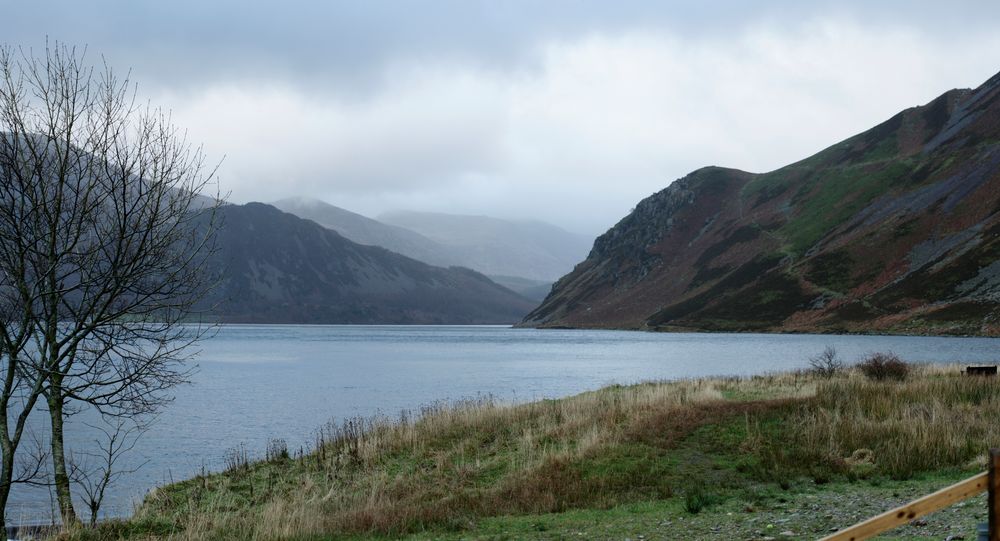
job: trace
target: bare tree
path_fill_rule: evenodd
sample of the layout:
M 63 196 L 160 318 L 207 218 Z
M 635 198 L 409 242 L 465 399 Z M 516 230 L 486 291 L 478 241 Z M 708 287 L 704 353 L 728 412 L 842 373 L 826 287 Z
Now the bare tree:
M 102 435 L 94 441 L 95 450 L 78 453 L 71 453 L 68 458 L 68 474 L 71 480 L 78 488 L 77 493 L 90 512 L 89 523 L 92 527 L 96 524 L 107 489 L 123 476 L 134 473 L 143 466 L 146 462 L 128 467 L 120 467 L 120 460 L 133 449 L 141 436 L 149 428 L 149 423 L 136 418 L 130 420 L 122 417 L 104 418 L 105 426 L 88 425 Z
M 76 522 L 65 455 L 64 422 L 76 402 L 92 405 L 105 414 L 127 416 L 150 413 L 170 399 L 164 391 L 185 380 L 184 362 L 209 327 L 187 324 L 214 281 L 208 272 L 220 199 L 201 196 L 214 178 L 215 168 L 205 168 L 201 149 L 190 145 L 166 113 L 137 101 L 134 83 L 105 66 L 96 69 L 85 62 L 85 53 L 58 44 L 41 54 L 8 47 L 0 48 L 0 318 L 0 349 L 7 378 L 0 404 L 16 420 L 13 428 L 0 423 L 4 471 L 0 471 L 0 505 L 5 505 L 9 490 L 7 460 L 12 459 L 28 413 L 42 397 L 50 415 L 53 480 L 63 524 Z M 14 396 L 20 399 L 16 413 L 11 409 Z
M 809 359 L 809 363 L 811 372 L 821 377 L 830 378 L 844 370 L 844 362 L 841 360 L 837 351 L 833 346 L 827 345 L 821 353 Z

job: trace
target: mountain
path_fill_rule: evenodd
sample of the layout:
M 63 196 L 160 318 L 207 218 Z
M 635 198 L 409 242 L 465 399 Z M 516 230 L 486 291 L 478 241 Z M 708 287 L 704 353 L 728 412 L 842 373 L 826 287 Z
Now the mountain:
M 543 281 L 513 276 L 493 275 L 487 276 L 495 282 L 515 292 L 524 297 L 539 303 L 543 301 L 550 291 L 553 284 L 553 281 Z
M 359 244 L 382 247 L 391 251 L 437 266 L 461 265 L 460 261 L 448 248 L 413 231 L 384 223 L 327 203 L 317 199 L 295 197 L 280 200 L 272 203 L 274 207 L 304 219 L 311 220 L 326 228 L 331 229 L 348 239 Z
M 544 222 L 515 222 L 486 217 L 407 212 L 398 212 L 386 214 L 375 220 L 316 199 L 297 197 L 274 202 L 273 206 L 302 218 L 311 220 L 357 243 L 381 247 L 433 265 L 444 266 L 454 265 L 468 267 L 488 275 L 493 280 L 527 297 L 540 302 L 548 292 L 553 281 L 572 269 L 573 265 L 585 256 L 591 242 L 588 237 L 567 232 Z
M 568 232 L 553 225 L 538 221 L 512 221 L 489 217 L 406 211 L 399 211 L 380 215 L 378 221 L 411 230 L 451 249 L 462 265 L 478 270 L 488 275 L 519 277 L 544 282 L 551 282 L 569 271 L 586 255 L 591 243 L 591 237 Z
M 557 282 L 543 304 L 526 317 L 522 325 L 672 330 L 999 334 L 1000 299 L 1000 73 L 975 90 L 952 90 L 923 106 L 908 109 L 877 126 L 802 161 L 763 175 L 712 166 L 697 170 L 637 204 L 634 210 L 595 242 L 586 260 Z
M 440 268 L 376 247 L 357 244 L 322 226 L 261 203 L 223 206 L 219 211 L 222 226 L 218 235 L 214 264 L 222 278 L 209 304 L 214 305 L 213 313 L 224 322 L 400 324 L 501 324 L 516 322 L 536 304 L 466 268 Z

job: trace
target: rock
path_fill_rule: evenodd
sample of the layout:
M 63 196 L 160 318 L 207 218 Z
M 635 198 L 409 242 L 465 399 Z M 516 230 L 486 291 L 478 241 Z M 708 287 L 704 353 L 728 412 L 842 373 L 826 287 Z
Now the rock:
M 995 77 L 978 89 L 953 91 L 924 106 L 910 108 L 882 124 L 795 165 L 760 175 L 715 167 L 701 168 L 636 204 L 635 209 L 595 241 L 589 256 L 555 284 L 546 300 L 525 319 L 524 325 L 663 329 L 724 329 L 811 330 L 875 332 L 906 328 L 906 334 L 949 328 L 975 334 L 990 333 L 978 324 L 966 324 L 967 303 L 976 303 L 986 313 L 999 307 L 1000 279 L 992 236 L 1000 220 L 995 211 L 1000 185 L 997 169 L 1000 104 L 1000 78 Z M 886 285 L 871 263 L 873 253 L 881 256 L 878 269 L 892 269 L 898 276 Z M 852 455 L 855 466 L 869 465 L 879 458 L 868 451 Z M 845 277 L 860 277 L 861 283 L 832 283 L 831 267 Z M 838 302 L 826 302 L 817 290 L 836 291 Z M 811 208 L 824 208 L 835 200 L 837 212 L 814 213 Z M 971 269 L 972 274 L 955 283 L 955 269 Z M 879 161 L 878 172 L 857 166 L 870 160 Z M 892 304 L 895 314 L 866 308 Z M 960 222 L 939 216 L 966 213 Z M 912 157 L 916 145 L 925 145 L 919 158 Z M 891 315 L 905 327 L 884 320 Z M 905 307 L 887 299 L 906 299 Z M 978 224 L 972 229 L 959 223 Z

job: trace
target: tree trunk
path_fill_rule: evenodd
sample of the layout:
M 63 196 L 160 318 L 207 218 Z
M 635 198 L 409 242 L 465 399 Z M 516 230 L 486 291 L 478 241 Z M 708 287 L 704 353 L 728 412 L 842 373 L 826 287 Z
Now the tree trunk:
M 60 378 L 53 377 L 51 381 L 48 397 L 48 404 L 51 420 L 51 448 L 53 463 L 53 479 L 59 508 L 63 526 L 67 527 L 77 523 L 78 519 L 73 506 L 69 477 L 67 473 L 64 442 L 63 419 L 64 400 L 62 393 Z
M 2 469 L 0 469 L 0 532 L 2 532 L 3 539 L 7 540 L 6 519 L 6 509 L 12 484 L 14 463 L 13 457 L 8 445 L 4 445 L 2 460 Z

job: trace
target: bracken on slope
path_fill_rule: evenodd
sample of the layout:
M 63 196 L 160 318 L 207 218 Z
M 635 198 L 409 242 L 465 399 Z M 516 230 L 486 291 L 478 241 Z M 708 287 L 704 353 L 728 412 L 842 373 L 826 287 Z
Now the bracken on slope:
M 872 129 L 837 144 L 805 160 L 762 175 L 715 167 L 699 169 L 639 203 L 630 214 L 597 240 L 587 259 L 556 284 L 544 303 L 524 318 L 523 326 L 732 331 L 1000 334 L 1000 237 L 1000 73 L 975 90 L 952 90 L 923 106 L 907 109 Z

